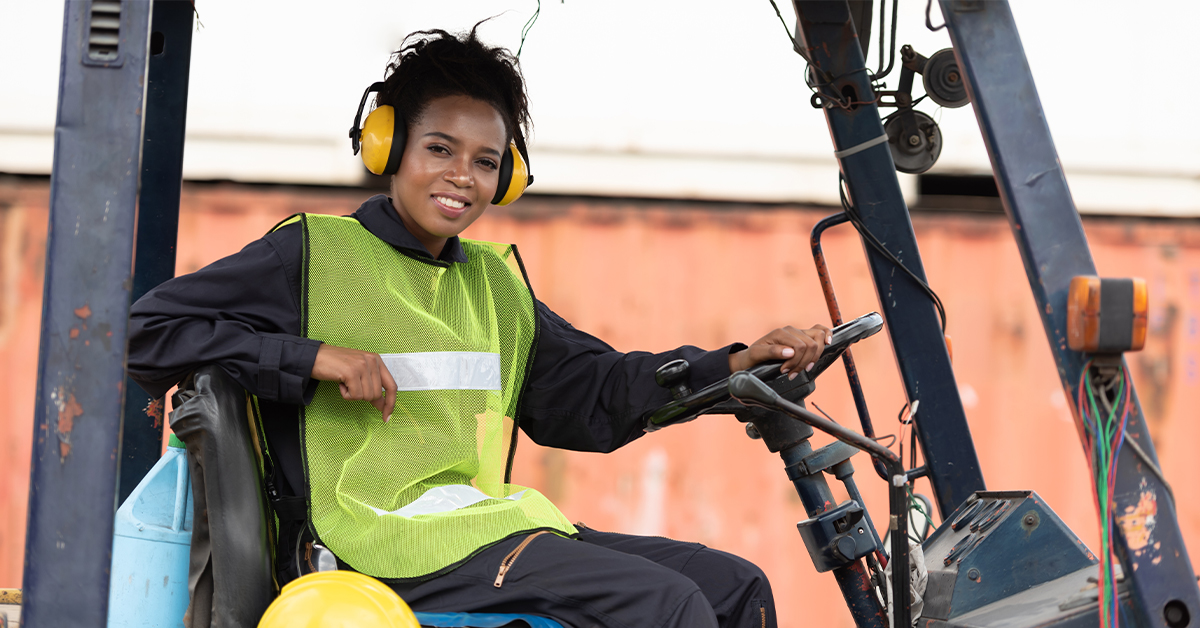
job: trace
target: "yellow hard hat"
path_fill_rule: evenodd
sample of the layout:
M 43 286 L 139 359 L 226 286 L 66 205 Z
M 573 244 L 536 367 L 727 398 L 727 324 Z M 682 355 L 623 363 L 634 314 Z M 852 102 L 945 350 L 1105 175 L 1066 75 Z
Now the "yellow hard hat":
M 347 571 L 324 571 L 305 575 L 284 586 L 280 595 L 269 607 L 260 620 L 259 628 L 419 628 L 419 623 L 405 602 L 388 586 L 373 578 L 359 573 Z

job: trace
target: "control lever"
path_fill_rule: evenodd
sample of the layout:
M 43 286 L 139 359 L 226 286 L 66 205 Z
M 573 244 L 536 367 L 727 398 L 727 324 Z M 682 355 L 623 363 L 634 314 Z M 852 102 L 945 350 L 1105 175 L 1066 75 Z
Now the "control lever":
M 909 547 L 907 535 L 899 531 L 908 531 L 908 513 L 907 476 L 901 460 L 896 454 L 875 441 L 816 414 L 795 403 L 783 398 L 758 378 L 746 371 L 740 371 L 731 375 L 728 381 L 729 394 L 744 404 L 761 406 L 778 411 L 831 435 L 839 440 L 866 452 L 885 464 L 889 477 L 889 501 L 891 540 L 892 593 L 894 626 L 910 626 L 911 600 L 909 564 Z
M 689 395 L 693 392 L 687 384 L 690 366 L 686 359 L 677 359 L 664 364 L 655 371 L 655 381 L 659 386 L 670 390 L 675 400 Z
M 772 407 L 780 397 L 777 393 L 758 378 L 745 371 L 739 371 L 731 376 L 729 380 L 729 391 L 731 395 L 741 401 L 749 400 L 766 407 Z

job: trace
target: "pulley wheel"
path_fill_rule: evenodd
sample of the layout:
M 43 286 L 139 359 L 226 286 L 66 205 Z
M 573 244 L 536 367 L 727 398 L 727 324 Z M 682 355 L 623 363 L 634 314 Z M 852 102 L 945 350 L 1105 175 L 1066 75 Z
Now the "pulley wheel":
M 897 171 L 910 174 L 922 174 L 932 167 L 940 155 L 943 143 L 940 128 L 930 116 L 920 111 L 913 111 L 917 127 L 916 132 L 905 136 L 900 114 L 893 114 L 884 127 L 888 138 L 888 143 Z
M 952 48 L 947 48 L 939 51 L 930 56 L 925 65 L 923 72 L 923 84 L 925 91 L 934 102 L 944 107 L 951 108 L 957 108 L 968 104 L 969 99 L 965 86 L 965 80 L 961 73 Z

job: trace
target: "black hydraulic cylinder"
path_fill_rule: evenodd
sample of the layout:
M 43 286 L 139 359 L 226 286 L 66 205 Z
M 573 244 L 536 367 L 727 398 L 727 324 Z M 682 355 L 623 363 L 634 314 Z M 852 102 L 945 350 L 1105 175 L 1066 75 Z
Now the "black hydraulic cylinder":
M 179 212 L 194 8 L 191 3 L 177 0 L 154 0 L 151 30 L 140 189 L 138 204 L 136 247 L 131 299 L 135 301 L 151 289 L 174 276 Z M 163 404 L 155 401 L 131 380 L 126 378 L 118 504 L 124 501 L 160 457 L 163 425 Z
M 22 626 L 33 628 L 99 627 L 106 624 L 125 376 L 124 372 L 138 181 L 140 172 L 147 49 L 152 5 L 147 2 L 66 2 L 50 200 L 50 209 L 23 580 Z

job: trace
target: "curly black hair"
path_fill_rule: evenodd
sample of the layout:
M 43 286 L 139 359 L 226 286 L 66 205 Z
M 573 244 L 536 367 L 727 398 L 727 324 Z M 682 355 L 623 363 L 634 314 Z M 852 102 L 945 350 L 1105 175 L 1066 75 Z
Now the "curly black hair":
M 488 46 L 477 37 L 479 22 L 467 33 L 452 34 L 440 29 L 414 32 L 407 36 L 388 64 L 384 86 L 376 96 L 376 105 L 391 105 L 398 111 L 409 128 L 422 115 L 431 100 L 446 96 L 464 95 L 491 104 L 502 116 L 509 139 L 515 139 L 520 149 L 525 152 L 524 139 L 531 127 L 525 83 L 516 57 L 505 48 Z

